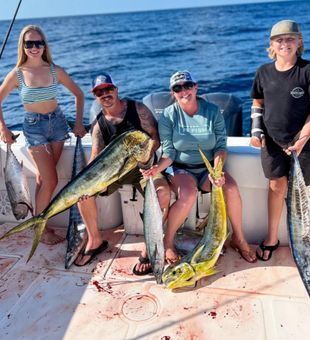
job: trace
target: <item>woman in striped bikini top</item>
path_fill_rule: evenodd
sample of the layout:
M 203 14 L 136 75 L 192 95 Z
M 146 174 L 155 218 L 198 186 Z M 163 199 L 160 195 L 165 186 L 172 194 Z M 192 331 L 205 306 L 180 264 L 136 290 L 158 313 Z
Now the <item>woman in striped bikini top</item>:
M 21 100 L 24 105 L 42 102 L 57 100 L 57 78 L 54 64 L 50 64 L 50 70 L 53 80 L 51 85 L 44 87 L 31 87 L 26 85 L 23 78 L 23 74 L 21 69 L 19 68 L 16 69 L 18 80 L 20 94 Z
M 64 146 L 64 142 L 68 137 L 68 126 L 63 113 L 58 105 L 57 96 L 57 84 L 62 84 L 74 95 L 76 106 L 76 120 L 73 131 L 76 136 L 83 137 L 86 132 L 83 125 L 84 96 L 82 91 L 62 68 L 53 63 L 50 50 L 45 35 L 39 26 L 30 25 L 21 30 L 18 46 L 18 58 L 16 67 L 6 76 L 0 88 L 0 140 L 11 145 L 14 141 L 13 135 L 6 125 L 3 116 L 1 103 L 16 87 L 19 91 L 22 103 L 26 112 L 23 127 L 24 135 L 28 145 L 28 151 L 36 167 L 36 181 L 35 214 L 39 214 L 48 204 L 56 187 L 58 180 L 56 167 Z M 54 244 L 59 242 L 63 239 L 54 233 L 51 229 L 46 228 L 43 243 Z

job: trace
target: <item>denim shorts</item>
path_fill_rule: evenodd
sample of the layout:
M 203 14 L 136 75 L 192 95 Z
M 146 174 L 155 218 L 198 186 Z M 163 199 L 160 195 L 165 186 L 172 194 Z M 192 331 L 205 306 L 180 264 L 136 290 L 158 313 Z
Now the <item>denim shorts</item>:
M 193 170 L 193 169 L 183 169 L 176 167 L 178 166 L 171 165 L 165 170 L 165 174 L 166 174 L 169 180 L 174 176 L 178 174 L 186 174 L 191 176 L 195 179 L 198 188 L 201 188 L 205 182 L 208 177 L 209 172 L 206 168 L 198 169 Z
M 26 112 L 24 117 L 23 130 L 26 139 L 26 143 L 29 148 L 36 146 L 48 144 L 53 142 L 64 141 L 70 137 L 68 132 L 70 131 L 65 116 L 62 111 L 58 106 L 54 112 L 43 114 L 30 112 Z

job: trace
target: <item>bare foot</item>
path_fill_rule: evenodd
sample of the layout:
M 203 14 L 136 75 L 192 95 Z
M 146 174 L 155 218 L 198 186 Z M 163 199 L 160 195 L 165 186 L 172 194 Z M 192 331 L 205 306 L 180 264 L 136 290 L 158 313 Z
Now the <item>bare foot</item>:
M 46 227 L 45 231 L 44 232 L 40 241 L 41 242 L 45 244 L 52 245 L 63 242 L 65 238 L 55 233 L 53 229 Z
M 250 263 L 253 263 L 257 261 L 257 259 L 255 253 L 251 248 L 248 243 L 244 240 L 241 240 L 237 239 L 233 236 L 230 242 L 230 246 L 237 252 L 238 252 L 243 259 Z
M 168 264 L 172 264 L 180 260 L 181 256 L 179 255 L 178 254 L 174 248 L 167 248 L 165 252 L 165 259 Z

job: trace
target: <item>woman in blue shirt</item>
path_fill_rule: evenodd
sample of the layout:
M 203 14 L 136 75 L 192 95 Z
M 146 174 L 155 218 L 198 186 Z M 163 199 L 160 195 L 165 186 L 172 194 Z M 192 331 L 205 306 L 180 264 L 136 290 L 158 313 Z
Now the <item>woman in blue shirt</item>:
M 153 176 L 162 171 L 166 173 L 170 182 L 172 190 L 176 193 L 176 200 L 170 208 L 164 240 L 166 261 L 170 263 L 177 261 L 179 257 L 174 246 L 174 237 L 176 232 L 188 216 L 192 207 L 196 201 L 198 188 L 210 192 L 210 179 L 214 185 L 222 186 L 226 200 L 228 214 L 233 230 L 231 245 L 245 260 L 252 263 L 256 261 L 256 257 L 244 237 L 242 229 L 242 206 L 241 199 L 237 185 L 233 178 L 227 173 L 223 173 L 222 177 L 215 181 L 210 177 L 198 151 L 197 144 L 201 147 L 208 159 L 216 166 L 221 159 L 224 163 L 227 154 L 226 139 L 226 132 L 224 119 L 217 106 L 197 97 L 198 85 L 189 71 L 179 71 L 170 77 L 170 88 L 175 99 L 175 103 L 166 108 L 159 120 L 159 131 L 163 152 L 161 160 L 148 170 L 143 171 L 144 177 Z

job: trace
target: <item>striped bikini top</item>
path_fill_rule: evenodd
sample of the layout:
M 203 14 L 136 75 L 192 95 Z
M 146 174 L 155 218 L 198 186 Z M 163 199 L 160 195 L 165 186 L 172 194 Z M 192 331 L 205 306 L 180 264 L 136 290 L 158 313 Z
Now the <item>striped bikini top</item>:
M 38 102 L 42 102 L 56 99 L 57 95 L 57 81 L 55 68 L 53 63 L 50 67 L 53 79 L 53 83 L 47 87 L 28 87 L 24 82 L 22 71 L 17 67 L 17 74 L 20 94 L 21 100 L 23 104 L 32 104 Z

